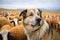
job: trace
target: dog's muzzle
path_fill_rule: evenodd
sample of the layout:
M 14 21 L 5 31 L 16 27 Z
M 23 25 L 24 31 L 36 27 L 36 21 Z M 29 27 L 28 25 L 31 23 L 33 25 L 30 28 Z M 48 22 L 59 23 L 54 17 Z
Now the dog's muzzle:
M 37 26 L 36 25 L 40 26 L 40 22 L 41 20 L 42 19 L 38 18 L 35 20 L 35 24 L 33 25 L 32 23 L 31 26 Z
M 38 24 L 39 26 L 41 19 L 39 18 L 37 19 L 36 20 L 36 24 Z

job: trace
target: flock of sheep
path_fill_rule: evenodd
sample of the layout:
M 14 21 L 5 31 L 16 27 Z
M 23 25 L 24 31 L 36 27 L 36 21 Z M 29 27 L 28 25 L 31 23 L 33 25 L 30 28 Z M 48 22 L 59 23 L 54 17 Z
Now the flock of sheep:
M 43 14 L 43 17 L 51 27 L 55 30 L 60 33 L 60 14 Z
M 24 29 L 22 22 L 22 20 L 23 18 L 18 15 L 21 13 L 16 14 L 18 13 L 15 14 L 11 13 L 4 12 L 6 13 L 2 12 L 0 12 L 0 31 L 5 30 L 7 30 L 12 33 L 16 35 L 15 36 L 14 40 L 26 40 L 27 39 L 25 34 Z M 42 16 L 44 20 L 46 20 L 49 25 L 55 30 L 58 32 L 60 32 L 60 15 L 54 15 L 46 14 L 48 15 L 42 14 L 44 16 Z
M 9 32 L 14 34 L 16 36 L 14 38 L 10 38 L 10 39 L 17 40 L 26 40 L 27 39 L 25 34 L 23 25 L 22 24 L 22 20 L 21 22 L 22 19 L 23 18 L 18 16 L 20 15 L 10 14 L 7 13 L 3 15 L 3 12 L 0 16 L 0 31 L 4 30 L 8 30 Z

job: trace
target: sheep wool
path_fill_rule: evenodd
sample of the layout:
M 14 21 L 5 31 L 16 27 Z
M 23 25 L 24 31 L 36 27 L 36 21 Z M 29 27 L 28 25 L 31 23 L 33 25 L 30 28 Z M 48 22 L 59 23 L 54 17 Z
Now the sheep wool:
M 12 27 L 9 25 L 3 25 L 1 29 L 1 31 L 4 30 L 10 30 Z
M 19 26 L 11 28 L 9 31 L 9 32 L 14 34 L 16 39 L 17 40 L 27 40 L 27 37 L 25 33 L 23 25 L 19 25 Z
M 1 26 L 6 25 L 7 25 L 7 24 L 11 26 L 14 26 L 9 22 L 11 21 L 7 20 L 8 19 L 4 17 L 0 17 L 0 25 L 3 25 Z

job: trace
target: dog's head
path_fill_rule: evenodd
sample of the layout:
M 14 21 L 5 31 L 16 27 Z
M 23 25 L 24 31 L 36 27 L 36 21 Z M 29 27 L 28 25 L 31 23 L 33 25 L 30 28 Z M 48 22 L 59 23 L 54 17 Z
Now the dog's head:
M 24 17 L 23 18 L 23 22 L 24 24 L 33 26 L 40 25 L 42 20 L 42 11 L 38 9 L 25 9 L 27 10 L 23 10 L 20 14 L 20 16 Z

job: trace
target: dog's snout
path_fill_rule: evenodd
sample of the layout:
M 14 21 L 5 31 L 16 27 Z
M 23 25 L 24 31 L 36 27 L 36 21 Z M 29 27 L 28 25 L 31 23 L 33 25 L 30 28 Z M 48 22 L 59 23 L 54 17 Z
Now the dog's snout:
M 35 20 L 39 22 L 40 22 L 41 19 L 39 18 L 37 19 Z
M 36 20 L 36 24 L 40 24 L 41 19 L 39 18 L 37 19 Z

